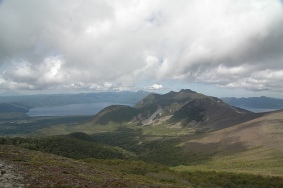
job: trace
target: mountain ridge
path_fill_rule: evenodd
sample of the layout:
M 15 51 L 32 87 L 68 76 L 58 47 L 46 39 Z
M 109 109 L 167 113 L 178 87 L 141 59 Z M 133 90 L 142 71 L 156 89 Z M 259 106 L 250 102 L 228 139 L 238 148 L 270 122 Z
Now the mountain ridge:
M 157 94 L 153 93 L 148 95 L 132 107 L 128 106 L 119 106 L 115 105 L 106 107 L 94 116 L 92 123 L 105 125 L 111 122 L 112 123 L 122 124 L 135 123 L 139 125 L 149 125 L 159 123 L 165 123 L 170 125 L 180 124 L 184 127 L 188 126 L 198 128 L 205 128 L 210 130 L 210 131 L 219 129 L 224 127 L 224 123 L 228 126 L 232 126 L 234 122 L 238 123 L 244 120 L 254 118 L 254 113 L 243 109 L 231 106 L 227 104 L 218 98 L 204 95 L 188 89 L 183 89 L 178 92 L 171 91 L 171 92 L 164 94 Z

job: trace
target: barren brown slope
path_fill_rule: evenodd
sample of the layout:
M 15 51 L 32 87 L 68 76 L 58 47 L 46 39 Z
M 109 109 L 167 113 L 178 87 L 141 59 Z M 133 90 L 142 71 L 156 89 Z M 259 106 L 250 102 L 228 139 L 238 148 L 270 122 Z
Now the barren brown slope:
M 249 149 L 260 146 L 262 146 L 278 150 L 283 152 L 283 110 L 262 114 L 262 117 L 257 118 L 235 126 L 230 127 L 217 131 L 210 133 L 206 136 L 199 139 L 191 140 L 186 143 L 186 149 L 191 150 L 198 152 L 210 153 L 210 154 L 218 152 L 241 151 Z

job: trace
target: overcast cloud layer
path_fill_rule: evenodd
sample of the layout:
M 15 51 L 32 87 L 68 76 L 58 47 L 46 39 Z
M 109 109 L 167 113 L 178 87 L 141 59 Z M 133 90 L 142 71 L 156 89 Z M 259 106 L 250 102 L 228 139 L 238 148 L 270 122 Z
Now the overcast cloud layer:
M 59 0 L 1 0 L 0 8 L 0 89 L 5 90 L 76 89 L 107 90 L 130 90 L 142 87 L 148 83 L 148 89 L 163 89 L 160 83 L 169 80 L 180 80 L 190 83 L 196 82 L 214 84 L 221 87 L 236 88 L 243 88 L 249 90 L 266 90 L 283 91 L 283 8 L 281 0 L 181 0 L 176 1 L 154 0 L 87 0 L 81 1 Z

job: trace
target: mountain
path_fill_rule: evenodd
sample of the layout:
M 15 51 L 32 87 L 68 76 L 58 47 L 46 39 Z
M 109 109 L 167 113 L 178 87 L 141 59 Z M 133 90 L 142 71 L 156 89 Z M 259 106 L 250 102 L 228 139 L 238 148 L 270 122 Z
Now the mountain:
M 260 97 L 254 97 L 242 98 L 238 98 L 232 97 L 222 98 L 222 100 L 230 105 L 239 107 L 243 108 L 252 109 L 250 108 L 259 109 L 283 109 L 283 99 L 273 98 L 262 96 Z
M 243 109 L 230 106 L 222 101 L 223 100 L 214 97 L 206 96 L 188 89 L 177 92 L 172 91 L 164 95 L 158 94 L 150 94 L 140 101 L 134 107 L 118 105 L 109 106 L 96 115 L 92 121 L 93 124 L 98 124 L 105 125 L 111 123 L 121 124 L 134 123 L 141 125 L 147 125 L 164 123 L 170 125 L 180 125 L 183 127 L 206 128 L 208 130 L 215 130 L 219 129 L 243 122 L 258 116 L 258 115 Z

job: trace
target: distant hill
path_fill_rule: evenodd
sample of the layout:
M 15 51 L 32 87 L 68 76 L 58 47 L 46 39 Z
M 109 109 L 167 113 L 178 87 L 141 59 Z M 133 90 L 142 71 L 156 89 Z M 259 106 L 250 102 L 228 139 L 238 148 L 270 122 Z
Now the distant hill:
M 0 113 L 5 113 L 18 112 L 25 113 L 29 111 L 27 110 L 29 110 L 27 106 L 24 106 L 20 104 L 14 104 L 4 103 L 0 103 Z
M 267 109 L 283 109 L 283 99 L 273 98 L 263 96 L 261 97 L 254 97 L 242 98 L 238 98 L 232 97 L 222 98 L 222 100 L 230 105 L 244 108 L 248 108 Z
M 29 111 L 29 107 L 21 104 L 19 103 L 0 103 L 0 121 L 5 120 L 12 120 L 25 118 L 29 117 L 25 114 Z
M 135 104 L 150 93 L 145 91 L 130 92 L 126 91 L 127 92 L 107 92 L 91 93 L 69 94 L 51 94 L 33 95 L 29 95 L 7 96 L 0 96 L 0 103 L 20 103 L 28 106 L 35 107 L 54 106 L 58 106 L 72 104 L 95 103 L 99 103 L 106 102 L 110 103 Z
M 92 121 L 93 124 L 99 124 L 104 125 L 110 123 L 115 123 L 119 124 L 128 123 L 136 123 L 140 125 L 146 125 L 163 123 L 171 125 L 180 125 L 184 127 L 207 128 L 205 129 L 214 130 L 240 123 L 255 117 L 257 115 L 243 109 L 232 107 L 225 103 L 220 99 L 213 97 L 206 96 L 188 89 L 177 92 L 172 91 L 164 95 L 156 94 L 150 94 L 139 102 L 134 107 L 126 106 L 120 106 L 114 105 L 106 108 L 96 115 Z

